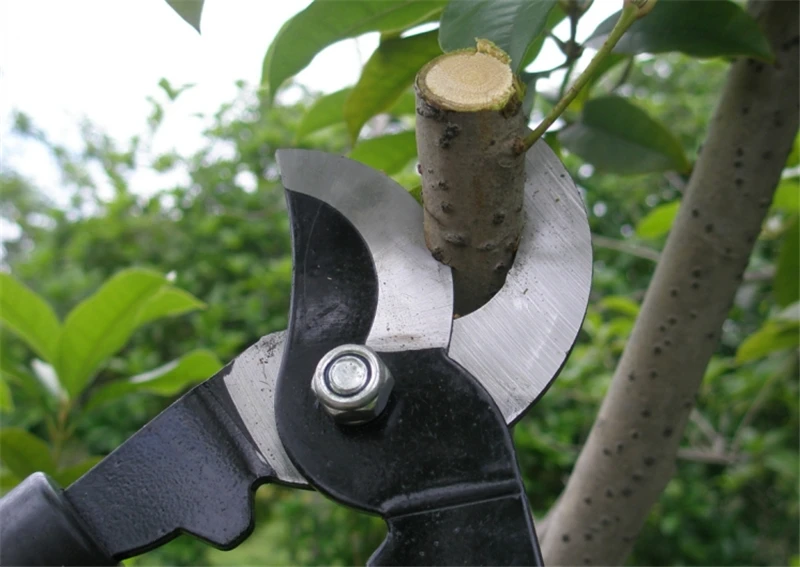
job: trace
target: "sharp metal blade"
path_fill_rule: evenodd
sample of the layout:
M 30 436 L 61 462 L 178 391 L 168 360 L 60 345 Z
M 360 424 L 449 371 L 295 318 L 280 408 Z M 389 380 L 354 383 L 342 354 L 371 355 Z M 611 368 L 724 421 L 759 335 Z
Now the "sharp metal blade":
M 287 189 L 312 196 L 334 207 L 354 225 L 369 248 L 378 276 L 378 305 L 366 345 L 385 352 L 436 347 L 446 348 L 449 342 L 452 320 L 452 287 L 450 270 L 433 259 L 425 246 L 422 225 L 422 210 L 410 195 L 390 178 L 362 164 L 337 155 L 307 150 L 280 150 L 277 154 L 283 184 Z M 291 462 L 279 437 L 275 419 L 274 394 L 283 354 L 285 331 L 265 336 L 235 360 L 224 380 L 228 392 L 250 434 L 280 481 L 299 486 L 308 484 Z
M 366 344 L 379 351 L 389 352 L 429 348 L 448 348 L 452 324 L 452 282 L 450 270 L 432 258 L 424 242 L 422 209 L 404 189 L 387 176 L 367 166 L 339 155 L 307 150 L 278 150 L 277 157 L 283 184 L 287 189 L 312 196 L 334 207 L 352 223 L 367 244 L 373 258 L 378 278 L 378 306 Z
M 282 361 L 286 331 L 279 331 L 263 337 L 240 355 L 232 362 L 230 371 L 224 378 L 224 384 L 242 420 L 264 458 L 273 469 L 278 480 L 296 486 L 308 486 L 307 482 L 290 460 L 280 439 L 277 428 L 274 403 L 276 385 Z
M 566 360 L 585 316 L 591 280 L 592 256 L 588 221 L 581 196 L 558 158 L 543 144 L 537 144 L 528 154 L 525 206 L 527 221 L 515 263 L 502 290 L 482 308 L 453 322 L 451 338 L 452 291 L 450 271 L 432 258 L 423 241 L 422 209 L 403 189 L 379 172 L 340 156 L 305 150 L 279 150 L 278 159 L 285 187 L 316 197 L 334 206 L 354 224 L 370 247 L 379 277 L 379 305 L 367 344 L 378 350 L 395 351 L 413 348 L 446 347 L 450 338 L 449 356 L 470 371 L 492 396 L 510 425 L 547 390 Z M 307 483 L 290 461 L 276 432 L 273 395 L 282 357 L 285 331 L 267 336 L 238 357 L 224 382 L 249 431 L 281 481 L 300 486 Z
M 449 356 L 463 366 L 482 383 L 498 405 L 508 424 L 514 423 L 545 392 L 564 364 L 580 330 L 588 303 L 592 271 L 592 253 L 590 231 L 583 201 L 574 183 L 560 161 L 544 142 L 539 142 L 526 155 L 525 211 L 527 219 L 519 249 L 504 286 L 487 304 L 470 314 L 454 321 Z

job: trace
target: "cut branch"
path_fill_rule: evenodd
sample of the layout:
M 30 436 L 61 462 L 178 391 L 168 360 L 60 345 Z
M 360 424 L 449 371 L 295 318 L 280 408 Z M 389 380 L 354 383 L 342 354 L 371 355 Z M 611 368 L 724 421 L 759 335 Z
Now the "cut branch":
M 436 259 L 452 267 L 455 293 L 455 312 L 464 315 L 483 305 L 503 284 L 517 249 L 523 222 L 524 156 L 514 148 L 525 129 L 525 118 L 522 112 L 520 88 L 514 78 L 506 55 L 489 43 L 479 41 L 478 50 L 464 50 L 444 55 L 432 61 L 421 70 L 416 79 L 417 121 L 417 143 L 421 174 L 426 244 Z
M 548 528 L 543 544 L 546 565 L 617 565 L 623 563 L 651 508 L 674 473 L 679 444 L 706 367 L 717 346 L 721 327 L 727 316 L 798 129 L 798 1 L 751 2 L 749 8 L 769 40 L 778 59 L 774 65 L 742 58 L 732 66 L 709 128 L 706 143 L 687 186 L 685 197 L 646 295 L 639 316 L 591 432 L 557 505 L 548 516 Z

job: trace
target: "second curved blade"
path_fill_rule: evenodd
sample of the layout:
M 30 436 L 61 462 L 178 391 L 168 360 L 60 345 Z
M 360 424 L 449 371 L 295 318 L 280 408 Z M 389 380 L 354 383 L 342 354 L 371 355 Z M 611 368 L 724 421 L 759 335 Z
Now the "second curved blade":
M 484 307 L 454 321 L 449 355 L 475 376 L 492 396 L 509 424 L 514 423 L 548 388 L 565 362 L 577 337 L 587 309 L 592 273 L 592 252 L 589 225 L 582 198 L 562 163 L 544 142 L 539 142 L 526 155 L 525 209 L 526 223 L 514 264 L 502 289 Z

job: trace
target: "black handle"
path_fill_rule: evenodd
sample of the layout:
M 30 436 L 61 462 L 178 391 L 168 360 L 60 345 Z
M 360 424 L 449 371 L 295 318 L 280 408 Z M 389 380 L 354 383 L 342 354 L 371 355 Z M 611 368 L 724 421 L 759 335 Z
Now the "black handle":
M 196 536 L 219 548 L 230 549 L 247 537 L 253 528 L 253 493 L 258 485 L 274 478 L 274 472 L 261 455 L 228 394 L 224 379 L 233 369 L 232 363 L 178 400 L 64 491 L 42 474 L 32 475 L 0 501 L 0 565 L 116 565 L 119 560 L 143 553 L 167 542 L 183 532 Z
M 94 540 L 55 482 L 43 473 L 35 473 L 27 478 L 0 500 L 0 565 L 7 566 L 18 565 L 35 566 L 76 566 L 80 565 L 93 566 L 119 565 Z
M 529 565 L 543 566 L 543 562 L 524 494 L 515 494 L 433 510 L 422 511 L 387 519 L 389 533 L 385 541 L 369 560 L 369 565 Z

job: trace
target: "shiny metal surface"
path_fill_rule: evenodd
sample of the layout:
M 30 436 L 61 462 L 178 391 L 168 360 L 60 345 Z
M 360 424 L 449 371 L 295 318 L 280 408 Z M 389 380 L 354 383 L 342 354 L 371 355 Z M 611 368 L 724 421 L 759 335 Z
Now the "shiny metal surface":
M 347 355 L 338 358 L 331 364 L 324 373 L 331 390 L 337 395 L 350 396 L 360 391 L 368 384 L 371 375 L 370 370 L 366 362 L 356 356 L 351 355 Z
M 446 348 L 449 342 L 452 320 L 452 284 L 450 270 L 432 258 L 424 242 L 422 209 L 404 189 L 382 173 L 345 157 L 316 151 L 293 150 L 278 150 L 277 159 L 284 187 L 322 200 L 346 216 L 361 234 L 371 251 L 379 281 L 379 296 L 377 310 L 366 344 L 379 351 L 387 352 L 436 347 Z
M 224 378 L 226 387 L 241 417 L 267 464 L 274 469 L 279 480 L 294 485 L 307 486 L 308 484 L 289 459 L 278 434 L 274 408 L 275 398 L 275 389 L 282 360 L 286 331 L 280 331 L 263 337 L 234 360 L 230 371 Z
M 590 232 L 582 199 L 559 159 L 541 142 L 528 152 L 525 206 L 527 222 L 515 263 L 502 290 L 482 308 L 453 322 L 449 355 L 474 375 L 493 397 L 509 424 L 515 421 L 546 389 L 563 365 L 581 326 L 588 302 L 592 262 Z M 321 198 L 345 214 L 358 228 L 374 255 L 380 280 L 378 312 L 367 344 L 378 350 L 392 351 L 447 345 L 452 311 L 450 272 L 430 257 L 423 240 L 421 207 L 387 177 L 345 158 L 301 150 L 279 151 L 279 160 L 287 188 Z M 289 459 L 278 436 L 274 411 L 274 391 L 283 351 L 285 332 L 269 334 L 237 358 L 225 380 L 229 393 L 265 459 L 284 483 L 308 485 Z
M 362 345 L 346 344 L 333 349 L 320 359 L 312 379 L 311 387 L 326 412 L 340 423 L 353 424 L 366 422 L 378 416 L 385 408 L 394 383 L 391 373 L 377 354 L 370 348 Z
M 526 224 L 513 267 L 504 286 L 491 301 L 475 312 L 454 321 L 449 354 L 477 378 L 492 396 L 509 424 L 517 420 L 554 380 L 567 357 L 581 327 L 588 303 L 592 271 L 592 253 L 590 232 L 585 207 L 579 192 L 560 161 L 544 142 L 539 142 L 527 153 L 525 195 Z

